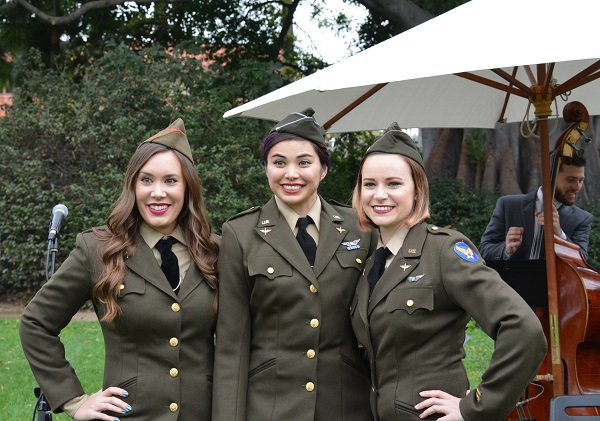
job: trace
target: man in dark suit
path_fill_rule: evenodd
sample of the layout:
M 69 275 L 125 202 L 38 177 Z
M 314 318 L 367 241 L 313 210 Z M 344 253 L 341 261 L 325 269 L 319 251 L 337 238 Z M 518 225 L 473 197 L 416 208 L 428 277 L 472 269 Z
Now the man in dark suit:
M 543 231 L 544 218 L 542 210 L 542 192 L 540 188 L 528 194 L 511 195 L 504 196 L 499 198 L 489 223 L 481 239 L 480 252 L 484 260 L 523 260 L 544 258 L 543 241 L 539 248 L 533 245 L 538 231 Z M 553 226 L 555 235 L 579 245 L 582 254 L 587 260 L 589 239 L 593 218 L 591 214 L 574 205 L 578 194 L 581 189 L 585 175 L 584 167 L 585 161 L 584 157 L 575 156 L 570 163 L 564 163 L 560 164 L 556 178 L 556 184 L 553 207 Z

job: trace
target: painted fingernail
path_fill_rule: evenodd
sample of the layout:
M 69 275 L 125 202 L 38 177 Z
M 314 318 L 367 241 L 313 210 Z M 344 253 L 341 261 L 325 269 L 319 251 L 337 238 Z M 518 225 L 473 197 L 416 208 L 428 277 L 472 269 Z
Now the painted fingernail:
M 132 409 L 133 408 L 129 405 L 127 405 L 126 409 L 127 411 L 131 411 Z
M 127 391 L 124 391 L 123 394 L 123 396 L 127 397 L 129 394 Z
M 114 421 L 120 421 L 120 419 L 118 418 L 114 418 Z

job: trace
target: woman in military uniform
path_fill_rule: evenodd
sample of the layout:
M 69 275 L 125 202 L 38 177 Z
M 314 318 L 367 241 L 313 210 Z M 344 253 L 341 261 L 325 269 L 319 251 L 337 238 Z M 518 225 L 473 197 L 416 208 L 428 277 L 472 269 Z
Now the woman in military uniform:
M 54 412 L 64 411 L 77 420 L 208 420 L 211 416 L 212 373 L 214 354 L 215 295 L 217 283 L 215 266 L 218 254 L 218 239 L 213 233 L 201 194 L 201 188 L 182 120 L 178 121 L 141 144 L 132 157 L 125 174 L 123 189 L 104 226 L 77 235 L 76 247 L 48 283 L 44 285 L 25 309 L 20 326 L 22 346 L 35 376 Z M 102 391 L 87 395 L 67 359 L 59 334 L 84 303 L 91 299 L 100 322 L 105 342 L 105 367 Z
M 261 144 L 262 159 L 273 197 L 265 206 L 253 208 L 233 217 L 223 225 L 221 252 L 218 265 L 220 282 L 213 409 L 213 420 L 223 421 L 310 420 L 363 421 L 371 419 L 369 404 L 369 378 L 352 331 L 348 310 L 356 284 L 369 250 L 371 234 L 360 232 L 354 209 L 328 203 L 317 194 L 319 183 L 326 175 L 331 161 L 323 137 L 323 131 L 313 118 L 314 110 L 308 109 L 300 113 L 293 113 L 277 124 Z M 302 221 L 308 216 L 312 221 L 306 229 L 310 237 L 306 239 Z M 309 243 L 305 254 L 301 244 Z
M 360 344 L 364 346 L 370 359 L 372 380 L 371 405 L 375 419 L 384 421 L 433 419 L 479 421 L 501 420 L 514 406 L 520 394 L 535 375 L 545 355 L 546 345 L 540 322 L 522 298 L 504 283 L 495 271 L 486 267 L 473 243 L 459 232 L 426 224 L 429 217 L 429 189 L 422 159 L 411 138 L 394 123 L 384 135 L 369 148 L 361 164 L 353 198 L 353 206 L 357 209 L 361 225 L 369 229 L 378 228 L 380 235 L 375 255 L 368 260 L 351 306 L 352 324 Z M 469 392 L 469 383 L 462 361 L 464 357 L 465 327 L 471 316 L 496 343 L 494 352 L 482 382 Z

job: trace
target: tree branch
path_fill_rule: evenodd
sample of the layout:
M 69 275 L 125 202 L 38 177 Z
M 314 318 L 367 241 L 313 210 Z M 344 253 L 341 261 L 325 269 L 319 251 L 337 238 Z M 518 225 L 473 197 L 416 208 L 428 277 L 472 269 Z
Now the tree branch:
M 35 15 L 39 19 L 53 26 L 58 26 L 67 24 L 75 21 L 81 18 L 86 13 L 92 10 L 107 8 L 125 3 L 131 0 L 95 0 L 84 4 L 74 12 L 65 16 L 55 16 L 49 15 L 31 4 L 28 0 L 14 0 L 15 3 L 23 7 Z M 154 2 L 173 3 L 184 3 L 191 0 L 164 0 L 160 1 L 152 0 L 136 0 L 135 3 L 141 4 Z

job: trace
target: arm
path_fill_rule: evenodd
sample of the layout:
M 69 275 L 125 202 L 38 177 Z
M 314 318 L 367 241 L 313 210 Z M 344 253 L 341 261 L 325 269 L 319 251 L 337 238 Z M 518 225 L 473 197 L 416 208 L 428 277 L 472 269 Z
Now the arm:
M 593 220 L 593 216 L 585 211 L 584 217 L 579 225 L 578 224 L 573 233 L 569 236 L 567 236 L 567 240 L 575 243 L 579 245 L 582 254 L 587 261 L 588 255 L 589 236 L 592 226 Z
M 244 257 L 236 234 L 229 224 L 225 223 L 223 227 L 223 232 L 218 263 L 219 273 L 219 312 L 216 333 L 216 345 L 213 392 L 213 421 L 243 421 L 246 417 L 246 402 L 251 334 L 250 291 L 247 271 L 244 264 Z
M 63 404 L 78 396 L 84 395 L 84 390 L 72 367 L 65 357 L 65 349 L 59 337 L 61 331 L 87 300 L 91 298 L 91 283 L 89 277 L 89 266 L 86 243 L 80 233 L 76 241 L 76 247 L 50 280 L 39 291 L 24 311 L 19 328 L 22 347 L 34 375 L 54 412 L 61 412 Z
M 501 260 L 506 258 L 514 253 L 522 243 L 523 227 L 510 227 L 507 232 L 506 221 L 506 208 L 504 199 L 499 198 L 490 220 L 481 239 L 480 250 L 481 256 L 486 260 Z
M 454 267 L 456 270 L 444 272 L 444 285 L 450 297 L 473 317 L 485 333 L 495 341 L 495 348 L 489 366 L 482 376 L 483 381 L 460 402 L 460 411 L 466 421 L 495 419 L 508 413 L 514 406 L 522 392 L 535 375 L 546 353 L 546 341 L 540 322 L 530 308 L 520 296 L 502 280 L 495 271 L 485 266 L 480 258 L 475 262 L 468 262 L 457 257 L 453 250 L 453 245 L 448 243 L 441 255 L 443 267 Z M 462 238 L 477 255 L 476 250 L 469 240 Z M 453 236 L 449 241 L 456 242 L 457 238 Z

